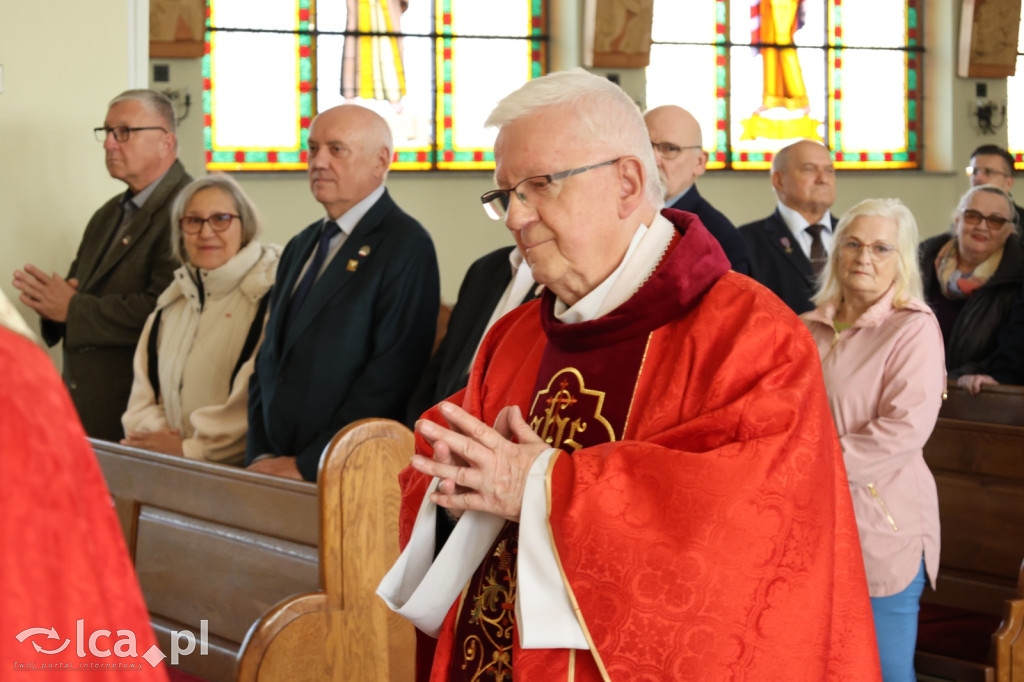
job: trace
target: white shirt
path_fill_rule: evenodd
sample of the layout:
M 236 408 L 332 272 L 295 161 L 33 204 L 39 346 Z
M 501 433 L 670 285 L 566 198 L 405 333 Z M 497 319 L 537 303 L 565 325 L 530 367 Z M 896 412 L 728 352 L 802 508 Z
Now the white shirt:
M 810 261 L 810 252 L 813 238 L 806 230 L 811 224 L 797 211 L 779 202 L 778 210 L 789 230 L 795 238 L 796 243 Z M 824 228 L 820 234 L 826 254 L 830 254 L 832 250 L 833 235 L 832 226 L 832 217 L 830 212 L 826 212 L 822 217 L 820 223 Z
M 335 220 L 340 230 L 328 243 L 328 250 L 316 279 L 321 276 L 356 226 L 374 204 L 383 196 L 385 189 L 383 184 Z M 308 258 L 297 278 L 293 291 L 299 286 L 316 253 L 315 248 Z M 327 215 L 320 227 L 327 222 L 333 220 Z

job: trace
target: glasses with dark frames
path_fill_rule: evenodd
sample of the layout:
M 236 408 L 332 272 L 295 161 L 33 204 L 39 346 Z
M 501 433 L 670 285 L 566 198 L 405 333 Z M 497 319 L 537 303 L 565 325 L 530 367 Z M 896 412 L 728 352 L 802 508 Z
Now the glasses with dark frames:
M 509 189 L 497 189 L 489 191 L 480 196 L 485 211 L 492 220 L 504 220 L 509 207 L 512 193 L 528 208 L 535 208 L 544 201 L 552 198 L 552 188 L 555 183 L 566 178 L 594 169 L 612 165 L 620 161 L 622 157 L 611 160 L 550 174 L 527 177 Z
M 221 232 L 227 230 L 231 225 L 234 219 L 241 217 L 239 215 L 227 213 L 216 213 L 205 218 L 198 216 L 184 216 L 179 221 L 179 225 L 181 230 L 184 234 L 193 235 L 197 234 L 201 231 L 204 224 L 208 222 L 215 232 Z
M 98 142 L 105 142 L 108 135 L 113 134 L 115 140 L 122 143 L 128 141 L 132 134 L 139 131 L 154 130 L 159 130 L 165 133 L 168 132 L 165 128 L 158 126 L 149 126 L 137 127 L 121 126 L 109 127 L 103 126 L 94 128 L 94 134 Z

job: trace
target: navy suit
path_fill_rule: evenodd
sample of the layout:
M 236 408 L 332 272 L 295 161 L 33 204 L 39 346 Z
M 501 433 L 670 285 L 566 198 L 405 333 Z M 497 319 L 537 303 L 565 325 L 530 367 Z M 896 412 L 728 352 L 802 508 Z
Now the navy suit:
M 512 278 L 509 255 L 515 246 L 507 246 L 489 253 L 476 260 L 469 268 L 464 278 L 443 339 L 432 357 L 408 406 L 406 422 L 411 427 L 423 412 L 466 386 L 472 359 L 486 326 Z
M 778 210 L 766 218 L 740 226 L 739 231 L 746 244 L 750 265 L 750 276 L 770 289 L 798 314 L 814 309 L 811 298 L 816 292 L 817 287 L 811 263 L 790 231 Z M 830 217 L 834 231 L 835 220 Z
M 289 328 L 285 328 L 287 310 L 298 277 L 317 244 L 323 220 L 315 222 L 289 241 L 280 260 L 264 337 L 250 382 L 247 463 L 264 453 L 296 456 L 297 467 L 306 480 L 316 480 L 321 453 L 338 430 L 356 420 L 368 417 L 404 418 L 406 403 L 429 357 L 434 338 L 440 295 L 438 266 L 431 238 L 417 221 L 402 211 L 386 191 L 355 227 L 312 288 Z
M 698 216 L 704 225 L 720 244 L 731 264 L 734 271 L 743 274 L 750 274 L 750 269 L 746 245 L 743 239 L 731 221 L 701 196 L 694 184 L 678 201 L 668 207 L 693 213 Z

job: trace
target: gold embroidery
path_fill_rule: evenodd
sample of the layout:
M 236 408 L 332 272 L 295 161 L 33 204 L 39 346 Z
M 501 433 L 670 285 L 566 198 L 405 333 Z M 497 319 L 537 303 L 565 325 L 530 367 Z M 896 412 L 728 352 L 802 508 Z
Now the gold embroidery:
M 484 679 L 499 681 L 512 679 L 512 648 L 514 624 L 514 609 L 517 587 L 515 552 L 509 548 L 509 539 L 499 541 L 490 556 L 498 561 L 489 563 L 488 569 L 473 597 L 468 623 L 475 626 L 473 633 L 462 640 L 462 662 L 459 667 L 463 674 L 459 679 L 477 680 Z M 517 526 L 511 532 L 518 532 Z
M 603 428 L 607 433 L 609 441 L 616 441 L 613 427 L 601 414 L 606 392 L 586 389 L 582 374 L 574 368 L 564 368 L 554 375 L 545 389 L 538 392 L 530 410 L 531 418 L 530 427 L 551 446 L 573 452 L 583 447 L 574 439 L 579 434 L 585 432 L 593 421 L 597 429 Z M 539 404 L 546 405 L 539 415 L 536 410 Z

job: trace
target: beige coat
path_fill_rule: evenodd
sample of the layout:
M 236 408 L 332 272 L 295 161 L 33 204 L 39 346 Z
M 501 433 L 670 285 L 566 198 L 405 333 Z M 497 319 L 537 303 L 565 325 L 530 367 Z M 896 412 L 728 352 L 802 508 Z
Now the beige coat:
M 280 251 L 278 246 L 263 246 L 255 240 L 243 248 L 228 262 L 212 271 L 197 270 L 185 265 L 175 271 L 172 283 L 159 297 L 156 310 L 163 310 L 157 344 L 160 398 L 158 402 L 148 376 L 149 357 L 147 345 L 155 314 L 147 320 L 134 356 L 134 380 L 127 410 L 121 419 L 125 431 L 152 432 L 166 428 L 178 429 L 183 437 L 183 451 L 187 458 L 238 464 L 244 457 L 247 422 L 248 377 L 252 374 L 255 350 L 232 379 L 232 375 L 261 300 L 273 283 Z M 202 293 L 194 280 L 196 275 L 202 280 Z

